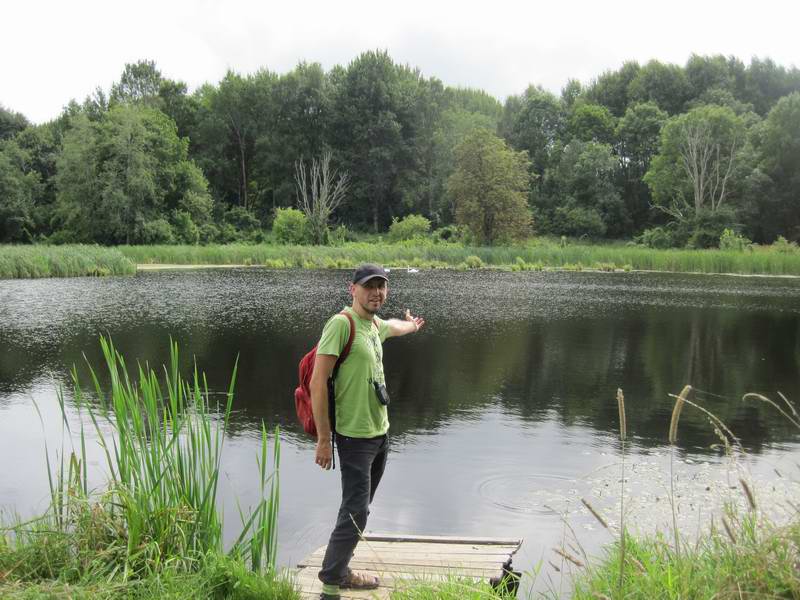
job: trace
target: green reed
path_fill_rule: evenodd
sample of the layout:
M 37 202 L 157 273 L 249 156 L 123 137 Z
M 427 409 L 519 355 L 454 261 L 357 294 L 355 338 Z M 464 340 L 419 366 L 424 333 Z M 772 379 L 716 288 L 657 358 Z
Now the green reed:
M 508 246 L 480 247 L 449 243 L 436 243 L 430 240 L 415 240 L 391 244 L 378 240 L 350 242 L 340 246 L 290 246 L 259 244 L 240 244 L 205 246 L 120 246 L 119 251 L 138 264 L 223 265 L 263 266 L 273 268 L 351 268 L 363 262 L 376 262 L 390 267 L 447 268 L 469 269 L 485 267 L 512 270 L 541 270 L 548 269 L 617 271 L 642 270 L 681 272 L 783 275 L 800 275 L 800 253 L 781 253 L 765 249 L 747 252 L 711 250 L 660 250 L 611 243 L 602 245 L 576 244 L 563 245 L 549 240 L 532 240 L 528 243 Z
M 235 366 L 224 404 L 211 407 L 205 378 L 195 369 L 190 381 L 180 375 L 178 345 L 170 343 L 170 360 L 161 377 L 146 365 L 137 365 L 135 379 L 110 339 L 100 339 L 110 389 L 104 390 L 97 372 L 89 366 L 95 397 L 91 402 L 84 394 L 76 372 L 73 368 L 75 404 L 86 414 L 103 452 L 108 483 L 102 491 L 90 490 L 84 418 L 79 433 L 79 447 L 67 453 L 62 449 L 60 463 L 52 470 L 46 446 L 52 508 L 44 517 L 8 528 L 13 538 L 0 537 L 15 549 L 12 553 L 0 551 L 0 572 L 4 557 L 16 556 L 15 578 L 24 580 L 51 579 L 79 581 L 101 578 L 123 582 L 164 575 L 207 571 L 210 560 L 218 566 L 226 555 L 223 546 L 222 523 L 217 504 L 220 462 L 231 413 L 236 372 Z M 261 496 L 253 509 L 242 513 L 242 532 L 228 553 L 230 569 L 246 562 L 252 571 L 275 577 L 279 491 L 280 434 L 276 427 L 271 444 L 266 427 L 262 425 L 259 461 Z M 59 395 L 65 427 L 69 427 L 63 396 Z
M 741 477 L 739 483 L 748 508 L 745 514 L 728 505 L 719 519 L 720 528 L 712 518 L 710 530 L 690 544 L 679 534 L 676 517 L 671 457 L 670 466 L 670 495 L 673 513 L 673 531 L 669 537 L 660 532 L 650 536 L 630 536 L 622 526 L 620 538 L 607 550 L 604 560 L 597 566 L 590 565 L 576 577 L 573 597 L 578 600 L 624 598 L 647 600 L 654 598 L 800 598 L 800 519 L 797 513 L 788 523 L 780 525 L 771 522 L 758 507 L 755 491 L 745 478 Z M 687 385 L 675 399 L 667 440 L 673 448 L 677 440 L 681 413 L 686 405 L 706 416 L 728 453 L 744 453 L 736 436 L 719 418 L 688 397 L 694 389 Z M 759 394 L 745 394 L 743 401 L 756 400 L 772 405 L 792 424 L 800 430 L 800 420 L 797 409 L 781 394 L 778 402 Z M 603 519 L 592 510 L 593 514 L 604 524 Z
M 90 245 L 49 246 L 45 245 L 0 245 L 0 278 L 34 278 L 57 277 L 122 275 L 130 275 L 136 272 L 135 264 L 117 249 Z

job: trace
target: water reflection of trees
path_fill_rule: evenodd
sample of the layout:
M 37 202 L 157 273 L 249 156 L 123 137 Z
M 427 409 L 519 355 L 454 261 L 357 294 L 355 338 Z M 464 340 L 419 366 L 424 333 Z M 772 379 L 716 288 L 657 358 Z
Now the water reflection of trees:
M 779 389 L 795 400 L 800 398 L 797 369 L 800 346 L 797 317 L 780 313 L 738 313 L 732 310 L 653 308 L 625 311 L 600 319 L 594 317 L 554 320 L 496 321 L 479 328 L 459 328 L 457 321 L 428 335 L 392 340 L 386 347 L 386 373 L 393 400 L 390 416 L 394 433 L 433 431 L 468 413 L 479 415 L 484 407 L 499 404 L 510 414 L 531 422 L 555 417 L 567 424 L 580 423 L 604 432 L 615 432 L 618 426 L 615 393 L 618 386 L 625 390 L 629 430 L 642 445 L 664 444 L 673 400 L 667 396 L 689 383 L 703 392 L 701 402 L 732 428 L 752 451 L 758 451 L 764 443 L 797 439 L 797 432 L 767 407 L 741 402 L 741 395 L 750 390 L 774 395 Z M 122 325 L 112 332 L 116 346 L 131 361 L 147 359 L 152 367 L 167 363 L 169 333 L 181 345 L 183 369 L 191 369 L 194 363 L 206 374 L 211 390 L 226 390 L 235 360 L 239 355 L 236 408 L 239 414 L 232 424 L 232 434 L 255 427 L 263 420 L 297 432 L 293 403 L 297 361 L 314 342 L 318 332 L 309 327 L 291 331 L 279 324 L 264 323 L 256 327 L 178 329 L 167 333 L 161 325 Z M 26 386 L 44 370 L 56 370 L 68 385 L 70 365 L 76 364 L 85 373 L 84 353 L 90 364 L 101 366 L 102 358 L 97 338 L 92 331 L 62 338 L 56 346 L 38 345 L 0 334 L 0 391 Z M 680 442 L 685 448 L 707 448 L 717 441 L 705 417 L 697 411 L 686 410 L 681 418 Z

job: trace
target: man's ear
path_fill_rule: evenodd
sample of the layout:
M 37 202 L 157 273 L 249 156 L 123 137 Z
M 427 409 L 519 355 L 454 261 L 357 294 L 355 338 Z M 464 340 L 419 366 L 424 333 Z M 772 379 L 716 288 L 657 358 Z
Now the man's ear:
M 355 284 L 351 283 L 350 282 L 348 289 L 348 293 L 352 296 L 354 292 L 355 286 Z

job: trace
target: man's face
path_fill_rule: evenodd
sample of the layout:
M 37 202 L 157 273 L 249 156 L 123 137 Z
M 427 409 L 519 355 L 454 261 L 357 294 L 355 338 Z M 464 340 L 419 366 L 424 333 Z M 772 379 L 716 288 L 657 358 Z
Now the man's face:
M 361 284 L 352 284 L 352 294 L 355 301 L 367 312 L 373 315 L 377 313 L 386 300 L 388 293 L 388 287 L 387 283 L 383 278 L 375 277 Z

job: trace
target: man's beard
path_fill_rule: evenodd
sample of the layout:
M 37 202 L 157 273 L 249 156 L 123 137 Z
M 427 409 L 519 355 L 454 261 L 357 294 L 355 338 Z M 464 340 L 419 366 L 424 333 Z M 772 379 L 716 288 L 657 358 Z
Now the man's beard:
M 376 315 L 380 308 L 380 304 L 375 310 L 371 309 L 369 305 L 370 304 L 368 301 L 367 305 L 361 304 L 361 306 L 365 312 L 366 312 L 371 315 Z

